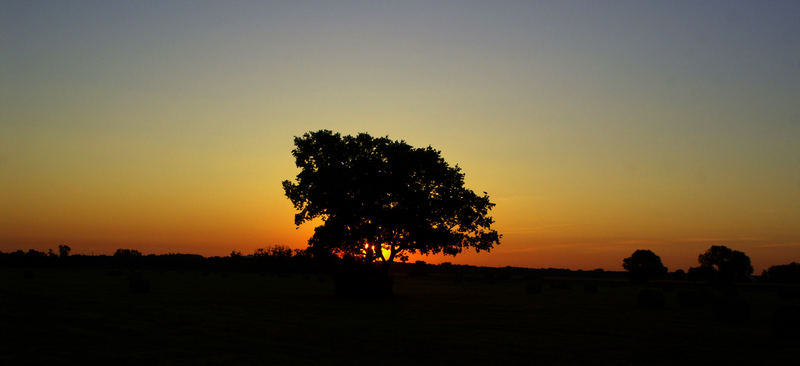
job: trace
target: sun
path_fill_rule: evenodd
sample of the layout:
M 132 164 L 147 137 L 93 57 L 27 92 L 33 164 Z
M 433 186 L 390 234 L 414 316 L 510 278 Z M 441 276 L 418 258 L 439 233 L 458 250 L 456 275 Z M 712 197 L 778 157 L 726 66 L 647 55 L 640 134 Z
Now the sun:
M 383 255 L 384 258 L 389 258 L 391 251 L 390 247 L 388 244 L 384 244 L 382 245 L 381 246 L 381 251 Z M 364 249 L 362 249 L 362 253 L 363 255 L 367 255 L 367 250 L 374 250 L 375 248 L 375 244 L 366 243 L 364 246 Z

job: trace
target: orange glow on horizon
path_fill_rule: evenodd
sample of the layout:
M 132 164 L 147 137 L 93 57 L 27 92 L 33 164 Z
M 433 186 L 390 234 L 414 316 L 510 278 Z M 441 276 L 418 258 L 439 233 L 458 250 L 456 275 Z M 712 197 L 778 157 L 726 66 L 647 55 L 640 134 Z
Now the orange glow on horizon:
M 697 265 L 697 256 L 712 245 L 725 245 L 749 255 L 756 270 L 800 260 L 800 128 L 798 121 L 798 50 L 797 11 L 747 1 L 735 6 L 747 20 L 747 27 L 704 5 L 660 6 L 645 2 L 579 11 L 580 6 L 558 1 L 545 5 L 522 1 L 506 7 L 487 2 L 471 7 L 402 2 L 389 6 L 335 5 L 336 11 L 311 11 L 298 2 L 248 2 L 235 7 L 199 3 L 186 12 L 178 2 L 158 9 L 136 2 L 73 2 L 66 11 L 19 2 L 4 2 L 0 41 L 4 50 L 0 78 L 0 251 L 54 249 L 65 243 L 76 253 L 112 254 L 117 248 L 133 248 L 145 253 L 194 253 L 217 257 L 278 244 L 303 249 L 319 221 L 294 226 L 294 210 L 280 183 L 299 174 L 291 154 L 294 137 L 323 128 L 349 135 L 363 132 L 439 149 L 447 163 L 462 167 L 467 188 L 489 194 L 501 244 L 490 253 L 467 251 L 455 257 L 412 255 L 409 260 L 479 265 L 621 270 L 621 260 L 637 249 L 652 249 L 671 270 Z

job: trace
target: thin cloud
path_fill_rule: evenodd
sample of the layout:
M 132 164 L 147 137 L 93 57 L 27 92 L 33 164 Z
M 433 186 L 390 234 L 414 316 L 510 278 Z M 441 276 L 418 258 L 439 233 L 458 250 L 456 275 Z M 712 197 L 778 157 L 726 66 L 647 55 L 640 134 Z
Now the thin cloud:
M 768 243 L 764 244 L 756 245 L 756 247 L 761 248 L 783 248 L 800 247 L 800 242 L 789 242 L 787 243 Z

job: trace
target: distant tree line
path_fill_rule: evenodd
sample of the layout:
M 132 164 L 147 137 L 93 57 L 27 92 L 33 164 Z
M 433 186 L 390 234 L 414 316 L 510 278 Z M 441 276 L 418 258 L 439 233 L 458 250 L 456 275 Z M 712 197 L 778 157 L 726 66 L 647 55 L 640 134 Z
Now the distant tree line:
M 699 267 L 690 267 L 687 274 L 681 270 L 675 271 L 671 277 L 681 279 L 685 278 L 694 281 L 725 282 L 725 283 L 751 281 L 755 279 L 752 275 L 753 269 L 750 258 L 744 253 L 727 247 L 714 245 L 698 256 Z M 623 260 L 623 267 L 634 280 L 643 281 L 650 279 L 662 279 L 667 277 L 668 269 L 663 265 L 659 256 L 649 250 L 641 249 L 635 251 L 632 255 Z M 793 262 L 790 264 L 773 266 L 763 272 L 758 280 L 773 282 L 800 282 L 800 264 Z
M 284 273 L 323 272 L 334 272 L 353 265 L 358 259 L 351 256 L 326 255 L 305 250 L 292 249 L 286 246 L 277 245 L 258 249 L 247 255 L 235 250 L 227 256 L 218 256 L 206 257 L 194 254 L 142 254 L 139 250 L 122 248 L 116 250 L 113 255 L 71 255 L 69 249 L 59 250 L 64 255 L 56 255 L 52 250 L 44 252 L 31 249 L 27 251 L 0 252 L 0 266 L 13 267 L 51 267 L 63 266 L 86 267 L 105 267 L 142 269 L 225 271 L 254 271 Z M 396 271 L 415 276 L 423 276 L 441 273 L 454 274 L 460 278 L 478 280 L 501 280 L 516 277 L 605 277 L 610 278 L 619 277 L 621 273 L 599 269 L 588 271 L 553 268 L 537 269 L 514 267 L 509 266 L 497 268 L 455 264 L 448 262 L 437 265 L 429 264 L 423 261 L 417 261 L 413 263 L 396 263 Z
M 782 265 L 772 266 L 768 269 L 762 272 L 761 279 L 771 282 L 792 283 L 800 283 L 800 263 L 792 262 L 793 263 Z
M 253 253 L 245 255 L 235 251 L 228 256 L 219 256 L 205 257 L 201 255 L 172 253 L 168 254 L 152 254 L 144 255 L 136 249 L 119 248 L 111 255 L 70 255 L 71 247 L 60 244 L 58 256 L 51 249 L 45 252 L 32 249 L 25 251 L 20 250 L 6 253 L 0 251 L 0 266 L 21 267 L 71 266 L 82 267 L 119 267 L 163 269 L 222 270 L 285 272 L 304 272 L 320 270 L 319 266 L 328 262 L 320 259 L 313 261 L 310 255 L 304 250 L 298 250 L 278 245 L 266 248 L 256 249 Z
M 330 272 L 347 265 L 353 258 L 322 254 L 278 245 L 257 249 L 248 255 L 234 250 L 227 256 L 206 257 L 195 254 L 143 254 L 135 249 L 119 248 L 111 255 L 73 255 L 69 246 L 59 245 L 56 252 L 52 250 L 42 251 L 31 249 L 26 251 L 0 252 L 0 266 L 13 267 L 46 267 L 50 266 L 109 267 L 217 271 L 254 271 L 284 273 Z M 680 269 L 671 273 L 662 263 L 660 257 L 650 250 L 640 249 L 623 260 L 623 267 L 633 280 L 642 281 L 667 279 L 718 282 L 734 282 L 755 280 L 750 259 L 745 253 L 722 246 L 713 246 L 698 256 L 699 266 L 690 268 L 687 273 Z M 622 273 L 599 269 L 588 271 L 552 268 L 540 269 L 509 267 L 496 268 L 454 264 L 447 262 L 437 265 L 426 264 L 423 260 L 413 263 L 398 263 L 398 270 L 413 275 L 425 275 L 439 273 L 448 273 L 469 278 L 500 280 L 515 277 L 573 277 L 618 278 Z M 800 283 L 800 263 L 793 262 L 789 264 L 773 266 L 762 272 L 758 280 L 767 282 Z

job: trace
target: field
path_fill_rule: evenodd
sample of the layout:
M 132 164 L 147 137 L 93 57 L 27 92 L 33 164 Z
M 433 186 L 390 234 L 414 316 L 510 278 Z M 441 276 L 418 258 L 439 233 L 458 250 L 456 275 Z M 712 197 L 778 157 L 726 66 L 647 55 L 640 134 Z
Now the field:
M 648 285 L 664 297 L 663 305 L 642 306 L 637 298 L 644 287 L 626 281 L 546 278 L 532 284 L 522 278 L 497 279 L 471 278 L 458 279 L 444 275 L 412 276 L 396 274 L 394 296 L 383 300 L 348 299 L 335 296 L 333 279 L 325 275 L 278 275 L 251 273 L 206 273 L 198 271 L 144 271 L 141 275 L 149 285 L 149 290 L 130 288 L 130 271 L 115 269 L 38 269 L 0 268 L 0 324 L 3 338 L 0 365 L 42 365 L 87 363 L 122 364 L 473 364 L 687 364 L 712 363 L 795 364 L 800 354 L 800 340 L 775 336 L 774 315 L 779 308 L 799 303 L 794 289 L 749 283 L 725 290 L 683 282 L 661 282 Z M 720 297 L 737 298 L 733 304 L 745 304 L 720 316 Z

